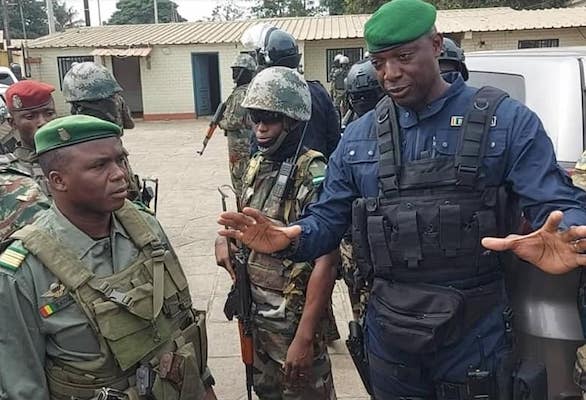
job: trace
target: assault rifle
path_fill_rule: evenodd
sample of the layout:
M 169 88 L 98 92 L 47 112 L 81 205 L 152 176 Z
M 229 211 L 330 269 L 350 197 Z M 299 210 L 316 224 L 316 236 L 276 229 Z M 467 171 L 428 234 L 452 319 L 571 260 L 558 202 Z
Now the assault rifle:
M 209 141 L 213 135 L 217 127 L 219 122 L 223 117 L 226 108 L 226 104 L 222 102 L 218 106 L 212 119 L 210 122 L 206 132 L 206 135 L 203 141 L 203 146 L 201 150 L 196 153 L 202 156 Z
M 372 390 L 370 382 L 370 376 L 368 366 L 368 361 L 365 352 L 364 347 L 363 330 L 361 325 L 356 321 L 349 321 L 349 336 L 346 341 L 346 345 L 349 351 L 349 353 L 357 370 L 367 392 L 372 396 Z
M 249 278 L 247 271 L 247 262 L 249 254 L 249 250 L 241 243 L 236 244 L 238 248 L 236 252 L 231 251 L 234 243 L 234 239 L 228 239 L 228 252 L 235 274 L 236 278 L 228 295 L 224 308 L 224 313 L 228 320 L 232 321 L 235 315 L 238 320 L 242 359 L 246 370 L 246 377 L 247 399 L 252 400 L 253 372 L 253 358 L 252 317 L 252 298 Z M 236 197 L 234 189 L 228 185 L 223 185 L 217 188 L 221 195 L 222 206 L 223 212 L 227 211 L 226 200 L 227 196 L 223 190 L 226 189 L 232 191 Z M 237 199 L 237 208 L 240 212 L 240 206 Z

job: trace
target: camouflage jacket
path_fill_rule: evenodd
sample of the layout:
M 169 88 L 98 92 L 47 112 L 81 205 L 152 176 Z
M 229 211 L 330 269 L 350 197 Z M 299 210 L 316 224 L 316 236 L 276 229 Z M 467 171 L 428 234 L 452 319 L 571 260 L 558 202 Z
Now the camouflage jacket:
M 10 234 L 28 224 L 32 223 L 40 212 L 49 208 L 51 203 L 49 199 L 44 195 L 35 181 L 30 177 L 12 170 L 0 168 L 0 242 L 8 238 Z
M 6 171 L 31 178 L 34 180 L 42 192 L 47 197 L 51 197 L 47 181 L 36 159 L 36 156 L 33 150 L 19 146 L 11 153 L 0 155 L 0 172 Z
M 586 190 L 586 150 L 578 160 L 575 166 L 574 171 L 572 178 L 574 185 L 579 187 L 584 190 Z
M 289 260 L 281 260 L 266 254 L 252 252 L 249 258 L 248 271 L 251 283 L 252 295 L 257 317 L 255 323 L 260 327 L 269 331 L 293 337 L 303 310 L 307 285 L 314 263 L 295 263 Z M 325 174 L 326 160 L 320 153 L 310 150 L 300 156 L 297 165 L 297 170 L 291 192 L 284 200 L 276 197 L 273 192 L 281 163 L 265 160 L 261 153 L 257 153 L 251 160 L 244 179 L 241 202 L 242 206 L 257 208 L 277 223 L 283 225 L 293 222 L 299 218 L 304 207 L 314 199 Z
M 225 103 L 226 107 L 222 119 L 219 121 L 218 126 L 225 131 L 234 131 L 246 129 L 249 129 L 246 122 L 246 109 L 241 106 L 247 91 L 248 85 L 242 85 L 236 87 L 228 98 Z

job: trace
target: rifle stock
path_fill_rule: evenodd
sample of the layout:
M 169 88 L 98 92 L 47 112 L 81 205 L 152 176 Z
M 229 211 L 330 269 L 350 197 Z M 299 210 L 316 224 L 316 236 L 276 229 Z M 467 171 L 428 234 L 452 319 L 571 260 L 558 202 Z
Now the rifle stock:
M 218 106 L 211 121 L 210 122 L 208 127 L 206 131 L 206 134 L 203 141 L 203 146 L 201 150 L 196 152 L 201 156 L 203 154 L 209 141 L 212 137 L 220 121 L 223 117 L 226 108 L 226 104 L 222 102 Z

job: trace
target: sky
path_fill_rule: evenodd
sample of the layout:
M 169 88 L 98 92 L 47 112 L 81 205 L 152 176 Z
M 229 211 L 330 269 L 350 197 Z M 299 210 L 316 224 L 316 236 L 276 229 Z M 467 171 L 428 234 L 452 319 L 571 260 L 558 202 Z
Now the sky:
M 189 21 L 193 21 L 211 16 L 211 12 L 215 6 L 222 3 L 222 0 L 174 0 L 178 5 L 178 13 Z M 98 3 L 99 5 L 102 22 L 107 21 L 111 15 L 116 9 L 117 0 L 89 0 L 91 23 L 93 27 L 99 25 L 98 18 Z M 78 12 L 78 19 L 84 19 L 83 4 L 83 0 L 64 0 L 67 4 L 74 7 Z

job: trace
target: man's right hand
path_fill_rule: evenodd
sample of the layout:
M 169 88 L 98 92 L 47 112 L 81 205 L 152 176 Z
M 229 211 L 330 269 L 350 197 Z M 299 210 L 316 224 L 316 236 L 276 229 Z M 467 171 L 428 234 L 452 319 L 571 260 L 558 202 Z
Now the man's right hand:
M 301 227 L 297 225 L 286 227 L 279 227 L 259 211 L 251 208 L 244 208 L 242 213 L 232 212 L 224 212 L 219 216 L 218 223 L 226 227 L 218 232 L 222 236 L 229 237 L 240 241 L 251 249 L 261 253 L 270 254 L 287 248 L 295 238 L 301 234 Z

